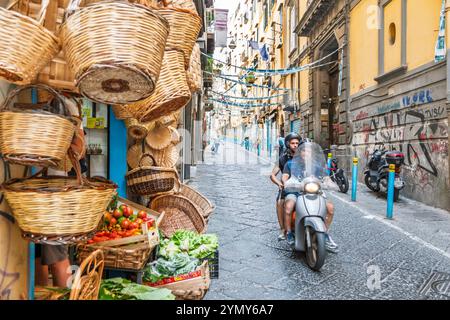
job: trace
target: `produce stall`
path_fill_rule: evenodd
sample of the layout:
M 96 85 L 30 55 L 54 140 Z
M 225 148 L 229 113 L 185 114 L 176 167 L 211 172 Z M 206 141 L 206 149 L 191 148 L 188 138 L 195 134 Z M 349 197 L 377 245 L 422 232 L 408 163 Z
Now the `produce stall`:
M 0 81 L 7 83 L 8 93 L 4 101 L 0 97 L 0 143 L 2 186 L 0 191 L 1 231 L 8 219 L 8 249 L 0 251 L 0 261 L 8 261 L 12 240 L 17 248 L 29 248 L 27 265 L 15 266 L 23 275 L 0 270 L 5 275 L 20 278 L 21 293 L 0 298 L 92 300 L 153 300 L 202 299 L 209 288 L 211 279 L 218 276 L 218 236 L 205 233 L 214 205 L 199 192 L 181 182 L 178 173 L 180 134 L 177 130 L 180 112 L 199 88 L 200 68 L 199 49 L 195 43 L 203 23 L 191 1 L 113 0 L 13 0 L 6 8 L 0 7 Z M 108 112 L 108 158 L 113 159 L 116 167 L 110 165 L 104 177 L 83 173 L 82 162 L 93 155 L 103 154 L 97 144 L 88 143 L 82 124 L 92 120 L 82 107 L 87 103 L 102 104 Z M 70 261 L 77 265 L 70 281 L 52 279 L 54 285 L 48 285 L 49 275 L 42 272 L 45 260 L 51 259 L 45 266 L 54 266 L 55 261 Z M 125 157 L 118 156 L 111 139 L 116 139 L 115 144 L 126 140 L 127 152 Z M 22 253 L 14 253 L 14 264 L 18 260 L 27 261 Z M 37 286 L 39 272 L 43 285 Z M 126 131 L 116 130 L 121 125 Z M 67 255 L 68 247 L 73 254 Z

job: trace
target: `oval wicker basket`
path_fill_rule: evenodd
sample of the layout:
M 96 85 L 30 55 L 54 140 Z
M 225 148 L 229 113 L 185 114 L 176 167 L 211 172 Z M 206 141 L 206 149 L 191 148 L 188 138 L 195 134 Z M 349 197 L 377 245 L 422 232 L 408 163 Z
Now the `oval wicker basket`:
M 202 215 L 205 220 L 209 219 L 209 217 L 213 212 L 215 208 L 215 207 L 206 197 L 196 190 L 184 184 L 181 184 L 181 188 L 180 189 L 179 194 L 189 199 L 190 200 L 198 207 L 202 210 Z
M 129 105 L 129 112 L 142 122 L 155 121 L 162 117 L 169 115 L 185 106 L 189 101 L 191 97 L 191 93 L 187 81 L 187 76 L 183 66 L 183 54 L 181 51 L 171 50 L 165 52 L 161 73 L 154 94 L 148 98 L 138 102 Z
M 184 64 L 186 71 L 189 67 L 191 55 L 193 48 L 196 43 L 199 33 L 202 27 L 202 21 L 198 14 L 186 9 L 176 8 L 165 8 L 157 8 L 157 12 L 169 21 L 170 28 L 169 35 L 167 39 L 166 50 L 182 50 L 184 55 Z
M 150 208 L 159 212 L 165 212 L 165 218 L 159 227 L 160 229 L 166 237 L 170 237 L 176 231 L 182 229 L 195 231 L 199 233 L 204 233 L 206 230 L 206 223 L 201 213 L 201 209 L 196 206 L 193 202 L 186 197 L 174 194 L 168 194 L 166 195 L 161 195 L 153 199 L 150 204 Z
M 75 76 L 77 86 L 82 94 L 92 100 L 107 104 L 124 104 L 139 101 L 148 97 L 153 93 L 160 73 L 165 46 L 169 31 L 169 24 L 161 15 L 145 6 L 124 1 L 101 1 L 78 9 L 66 19 L 61 28 L 61 37 L 68 64 Z M 78 0 L 72 0 L 70 7 L 73 7 Z
M 48 242 L 71 243 L 79 240 L 80 236 L 92 233 L 97 227 L 117 187 L 113 182 L 99 178 L 97 179 L 84 180 L 84 184 L 80 185 L 80 181 L 74 177 L 63 177 L 50 176 L 46 177 L 34 177 L 23 179 L 13 179 L 3 184 L 4 196 L 11 208 L 21 230 L 28 235 L 28 240 L 44 243 Z M 75 166 L 78 174 L 80 166 Z
M 180 181 L 178 173 L 175 169 L 170 168 L 158 167 L 157 163 L 151 155 L 146 153 L 142 155 L 140 162 L 138 167 L 128 172 L 126 175 L 127 186 L 131 192 L 137 195 L 144 196 L 174 191 L 177 192 L 180 187 Z M 151 158 L 153 162 L 153 166 L 148 166 L 142 165 L 142 161 L 148 157 Z
M 0 78 L 3 78 L 12 83 L 23 85 L 32 83 L 37 77 L 39 72 L 56 56 L 60 49 L 58 38 L 52 33 L 42 26 L 49 2 L 42 8 L 38 16 L 38 21 L 14 11 L 8 10 L 20 1 L 13 1 L 7 9 L 0 7 L 0 28 L 1 32 L 0 43 Z
M 0 108 L 0 152 L 7 161 L 18 164 L 39 166 L 46 167 L 50 166 L 54 167 L 58 167 L 60 161 L 65 158 L 72 141 L 78 121 L 71 117 L 62 97 L 56 91 L 45 85 L 28 85 L 17 89 L 10 92 L 4 103 Z M 65 115 L 53 113 L 55 109 L 48 109 L 51 111 L 33 110 L 29 110 L 25 111 L 11 106 L 13 100 L 22 91 L 31 88 L 42 89 L 52 94 L 63 110 Z M 49 108 L 51 105 L 46 104 L 42 105 L 30 105 L 32 109 L 43 108 Z M 59 113 L 63 112 L 59 109 Z

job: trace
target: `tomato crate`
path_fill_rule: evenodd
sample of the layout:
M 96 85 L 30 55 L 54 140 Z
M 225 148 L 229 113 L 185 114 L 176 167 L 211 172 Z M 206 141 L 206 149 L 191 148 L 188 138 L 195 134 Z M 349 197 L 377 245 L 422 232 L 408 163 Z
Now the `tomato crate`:
M 210 276 L 211 279 L 218 279 L 219 277 L 219 250 L 216 250 L 214 253 L 207 257 L 201 260 L 204 262 L 204 261 L 208 261 Z

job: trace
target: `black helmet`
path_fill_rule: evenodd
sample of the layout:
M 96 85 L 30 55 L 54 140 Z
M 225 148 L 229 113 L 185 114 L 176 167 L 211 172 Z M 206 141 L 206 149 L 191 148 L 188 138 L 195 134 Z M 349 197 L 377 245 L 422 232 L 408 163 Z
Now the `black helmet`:
M 289 144 L 292 139 L 296 139 L 299 140 L 300 144 L 302 141 L 302 139 L 299 134 L 295 133 L 289 133 L 285 138 L 284 142 L 287 149 L 288 147 L 289 149 Z

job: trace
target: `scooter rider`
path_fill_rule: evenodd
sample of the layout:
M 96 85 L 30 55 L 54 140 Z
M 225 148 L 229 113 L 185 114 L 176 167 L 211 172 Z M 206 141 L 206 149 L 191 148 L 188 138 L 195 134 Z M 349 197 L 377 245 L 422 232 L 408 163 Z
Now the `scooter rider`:
M 272 171 L 271 178 L 270 176 L 271 181 L 279 187 L 279 191 L 277 199 L 277 214 L 278 220 L 280 227 L 280 234 L 278 238 L 280 240 L 286 240 L 286 232 L 284 214 L 284 200 L 286 195 L 283 189 L 283 184 L 277 177 L 278 173 L 282 172 L 284 167 L 289 160 L 293 157 L 300 143 L 301 138 L 298 134 L 294 133 L 289 133 L 284 139 L 285 148 L 284 152 L 280 155 L 278 163 L 276 163 Z
M 298 193 L 287 193 L 285 197 L 285 224 L 287 231 L 286 237 L 289 245 L 293 245 L 295 243 L 295 239 L 291 224 L 292 214 L 294 210 L 297 199 L 299 195 Z M 331 225 L 333 219 L 334 211 L 334 207 L 332 203 L 328 200 L 326 205 L 327 209 L 327 215 L 325 219 L 325 224 L 328 232 Z M 326 249 L 333 253 L 338 253 L 338 248 L 337 244 L 333 241 L 327 231 L 326 238 Z M 292 169 L 292 160 L 289 160 L 286 164 L 283 170 L 282 181 L 284 183 L 291 177 Z M 300 157 L 304 160 L 308 156 L 306 148 L 305 148 L 300 151 Z M 326 199 L 325 192 L 321 195 Z M 299 173 L 295 175 L 300 176 Z

